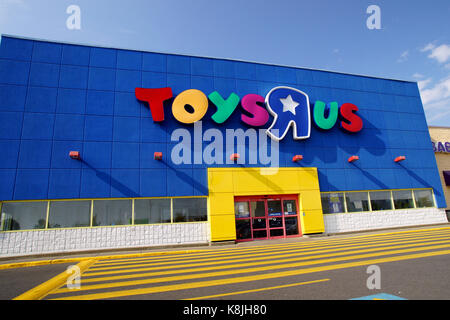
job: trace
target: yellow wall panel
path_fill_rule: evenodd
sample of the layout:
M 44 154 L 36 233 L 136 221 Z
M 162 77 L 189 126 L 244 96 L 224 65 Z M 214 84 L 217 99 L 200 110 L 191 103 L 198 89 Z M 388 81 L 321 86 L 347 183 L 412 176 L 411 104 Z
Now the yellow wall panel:
M 233 192 L 233 183 L 232 170 L 224 170 L 220 171 L 217 171 L 213 173 L 215 174 L 208 174 L 208 182 L 209 190 L 211 191 L 215 190 L 219 190 L 222 192 Z
M 236 238 L 235 217 L 234 213 L 229 215 L 212 215 L 211 224 L 211 241 L 218 241 L 235 240 Z
M 304 210 L 322 210 L 321 201 L 320 191 L 318 190 L 302 190 L 300 194 L 300 199 L 301 209 Z
M 299 188 L 299 182 L 297 178 L 297 174 L 296 170 L 279 170 L 276 174 L 268 175 L 264 176 L 267 178 L 267 189 L 276 193 L 281 194 L 288 192 L 295 193 Z
M 298 183 L 301 187 L 301 189 L 319 189 L 318 176 L 317 170 L 304 170 L 300 171 L 295 172 L 297 175 Z
M 233 185 L 235 193 L 258 192 L 262 192 L 267 191 L 267 180 L 266 176 L 260 174 L 258 168 L 243 168 L 239 171 L 233 171 Z
M 310 233 L 320 233 L 324 232 L 324 228 L 323 215 L 322 210 L 306 210 L 301 214 L 302 224 L 302 229 L 303 233 L 307 234 Z
M 269 168 L 272 170 L 265 170 L 268 168 L 208 168 L 208 186 L 209 190 L 208 207 L 208 214 L 210 218 L 211 230 L 211 241 L 234 240 L 236 236 L 235 231 L 234 200 L 234 196 L 266 195 L 273 194 L 295 194 L 299 195 L 300 221 L 303 233 L 316 233 L 324 231 L 323 219 L 317 169 L 315 168 L 293 167 L 291 168 Z
M 210 209 L 211 215 L 234 214 L 234 194 L 232 193 L 210 193 Z

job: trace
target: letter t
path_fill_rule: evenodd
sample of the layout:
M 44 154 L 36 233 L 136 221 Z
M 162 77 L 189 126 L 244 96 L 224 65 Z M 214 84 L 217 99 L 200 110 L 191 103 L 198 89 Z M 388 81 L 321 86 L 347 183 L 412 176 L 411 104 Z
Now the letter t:
M 163 101 L 169 99 L 173 96 L 172 91 L 170 87 L 166 87 L 164 88 L 156 88 L 152 89 L 146 88 L 135 88 L 135 95 L 138 100 L 148 102 L 150 110 L 152 115 L 153 121 L 157 122 L 164 121 L 164 116 Z

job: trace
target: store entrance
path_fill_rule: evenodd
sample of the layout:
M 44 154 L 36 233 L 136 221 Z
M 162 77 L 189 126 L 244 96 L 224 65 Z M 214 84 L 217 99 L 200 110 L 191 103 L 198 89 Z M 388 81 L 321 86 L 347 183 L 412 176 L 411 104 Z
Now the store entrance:
M 235 197 L 236 237 L 237 241 L 246 241 L 267 239 L 271 239 L 302 236 L 299 229 L 298 202 L 298 197 L 295 195 L 284 195 L 272 196 L 261 196 Z

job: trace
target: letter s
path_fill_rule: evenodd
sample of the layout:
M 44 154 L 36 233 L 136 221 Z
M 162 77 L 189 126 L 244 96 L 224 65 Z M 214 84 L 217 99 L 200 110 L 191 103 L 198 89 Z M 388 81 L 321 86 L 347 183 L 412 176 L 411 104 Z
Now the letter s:
M 266 109 L 257 104 L 258 103 L 264 104 L 265 100 L 262 96 L 255 94 L 247 94 L 242 98 L 241 102 L 242 108 L 253 115 L 253 117 L 250 117 L 244 114 L 241 115 L 241 120 L 245 123 L 251 126 L 262 126 L 266 124 L 269 118 L 269 115 Z
M 341 127 L 346 130 L 350 132 L 358 132 L 362 129 L 363 125 L 363 122 L 361 118 L 357 115 L 354 112 L 358 111 L 358 107 L 356 105 L 349 103 L 344 103 L 340 108 L 340 113 L 343 120 L 346 120 L 350 123 L 347 123 L 343 121 L 341 121 Z

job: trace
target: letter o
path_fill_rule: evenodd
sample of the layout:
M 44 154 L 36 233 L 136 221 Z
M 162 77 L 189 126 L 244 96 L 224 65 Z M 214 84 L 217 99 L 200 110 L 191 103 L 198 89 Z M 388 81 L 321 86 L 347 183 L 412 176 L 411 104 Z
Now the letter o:
M 174 116 L 179 122 L 189 124 L 201 120 L 206 113 L 208 108 L 208 99 L 204 93 L 199 90 L 195 89 L 191 89 L 181 92 L 174 100 L 172 106 L 172 112 Z M 185 108 L 186 105 L 190 105 L 194 109 L 194 113 L 189 113 Z

